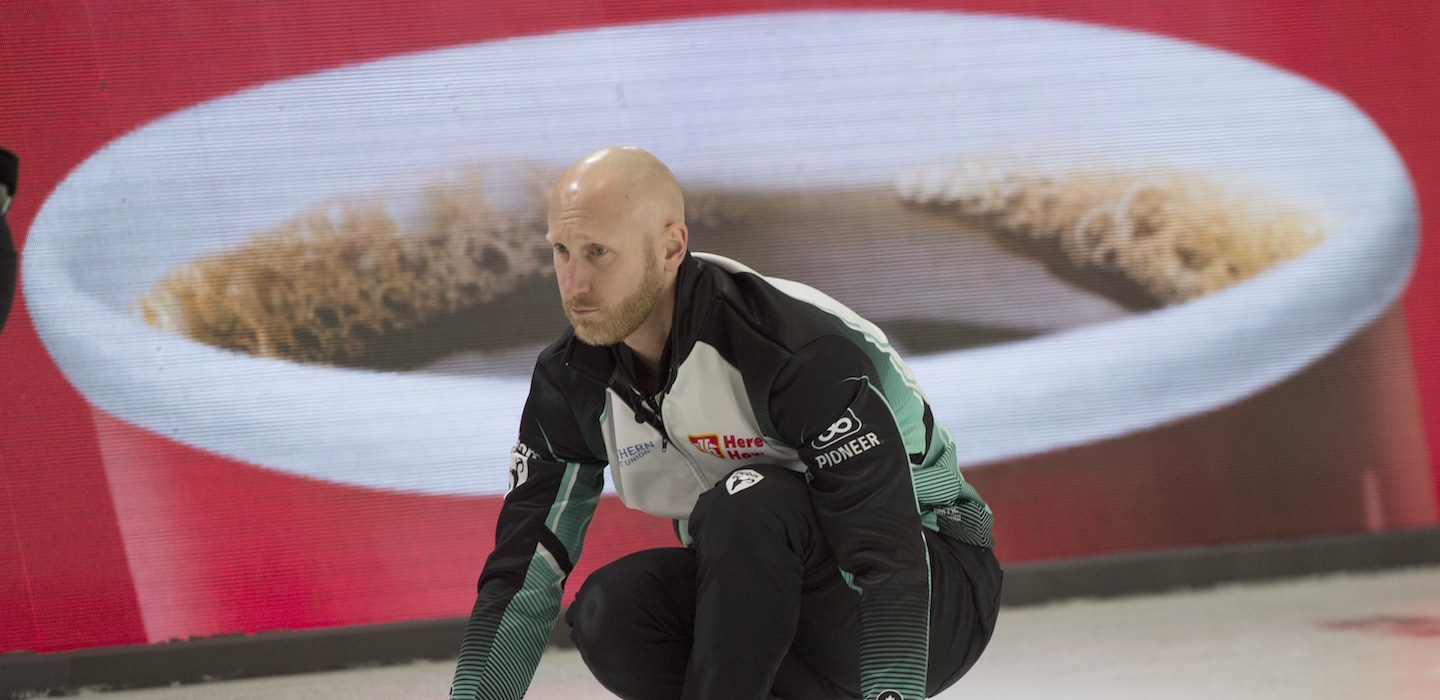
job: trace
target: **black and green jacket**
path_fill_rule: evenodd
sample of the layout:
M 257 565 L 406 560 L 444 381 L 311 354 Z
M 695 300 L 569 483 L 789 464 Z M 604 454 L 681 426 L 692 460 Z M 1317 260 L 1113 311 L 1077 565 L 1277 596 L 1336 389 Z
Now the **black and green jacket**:
M 905 698 L 923 698 L 928 646 L 929 574 L 922 528 L 934 529 L 973 545 L 991 546 L 991 512 L 958 471 L 951 434 L 935 423 L 928 403 L 910 371 L 878 328 L 824 294 L 799 283 L 764 277 L 729 259 L 696 253 L 681 265 L 663 390 L 649 398 L 636 391 L 626 359 L 618 348 L 588 346 L 568 332 L 539 355 L 511 463 L 511 486 L 498 519 L 495 546 L 481 574 L 452 689 L 455 700 L 520 698 L 527 688 L 558 613 L 564 582 L 576 562 L 609 465 L 615 490 L 626 506 L 683 522 L 699 495 L 737 468 L 754 462 L 776 465 L 807 474 L 815 510 L 839 564 L 862 595 L 860 660 L 863 692 L 871 700 L 884 690 L 899 690 Z

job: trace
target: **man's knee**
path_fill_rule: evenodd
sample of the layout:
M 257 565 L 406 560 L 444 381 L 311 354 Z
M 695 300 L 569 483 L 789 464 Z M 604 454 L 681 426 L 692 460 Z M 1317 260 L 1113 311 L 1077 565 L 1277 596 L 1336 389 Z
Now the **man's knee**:
M 566 614 L 566 621 L 571 627 L 572 640 L 583 649 L 586 644 L 603 645 L 625 644 L 625 640 L 656 633 L 667 634 L 684 633 L 683 629 L 672 629 L 693 612 L 693 584 L 694 576 L 693 553 L 679 548 L 659 548 L 639 551 L 620 558 L 592 572 L 581 586 Z M 657 623 L 673 628 L 660 630 L 647 629 Z M 631 634 L 626 631 L 641 626 L 648 628 Z
M 694 552 L 678 548 L 644 550 L 623 557 L 589 574 L 566 614 L 572 640 L 595 677 L 611 692 L 623 698 L 640 700 L 677 697 L 682 687 L 693 634 L 694 602 Z

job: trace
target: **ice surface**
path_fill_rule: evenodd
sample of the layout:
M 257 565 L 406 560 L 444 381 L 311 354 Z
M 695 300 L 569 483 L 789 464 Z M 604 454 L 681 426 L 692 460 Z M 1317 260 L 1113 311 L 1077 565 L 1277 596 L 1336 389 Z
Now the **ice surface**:
M 973 671 L 940 699 L 983 698 L 987 700 L 1213 700 L 1305 699 L 1430 700 L 1440 696 L 1440 566 L 1377 573 L 1336 575 L 1289 581 L 1225 586 L 1209 590 L 1107 600 L 1082 600 L 1003 610 L 992 645 Z M 436 700 L 444 697 L 454 666 L 450 661 L 105 693 L 107 700 Z M 527 697 L 538 700 L 598 700 L 614 698 L 592 679 L 574 650 L 550 650 Z

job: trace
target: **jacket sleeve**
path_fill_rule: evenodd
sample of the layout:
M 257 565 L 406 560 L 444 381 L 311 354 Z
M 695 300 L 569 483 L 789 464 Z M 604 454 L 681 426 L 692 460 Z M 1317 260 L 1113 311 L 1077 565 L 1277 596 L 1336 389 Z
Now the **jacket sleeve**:
M 537 366 L 522 418 L 518 441 L 511 453 L 510 486 L 497 520 L 495 545 L 479 578 L 477 599 L 467 625 L 451 689 L 451 700 L 506 700 L 522 698 L 529 685 L 557 617 L 564 584 L 580 554 L 582 542 L 602 490 L 604 465 L 588 450 L 572 409 L 541 367 Z
M 816 340 L 797 353 L 777 377 L 769 409 L 777 430 L 798 449 L 809 470 L 812 499 L 823 533 L 835 553 L 841 569 L 850 574 L 861 595 L 859 650 L 862 692 L 866 700 L 899 698 L 919 700 L 924 697 L 929 643 L 929 563 L 911 475 L 911 465 L 897 421 L 875 380 L 877 373 L 866 353 L 845 338 L 830 336 Z

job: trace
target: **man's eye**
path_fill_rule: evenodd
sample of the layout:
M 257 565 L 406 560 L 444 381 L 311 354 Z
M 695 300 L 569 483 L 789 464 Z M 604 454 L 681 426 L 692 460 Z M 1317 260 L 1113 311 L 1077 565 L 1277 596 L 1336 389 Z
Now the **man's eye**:
M 555 252 L 560 254 L 564 254 L 568 252 L 566 248 L 563 244 L 556 243 L 552 245 Z
M 591 250 L 591 254 L 597 256 L 602 256 L 608 252 L 608 249 L 602 246 L 594 246 Z

